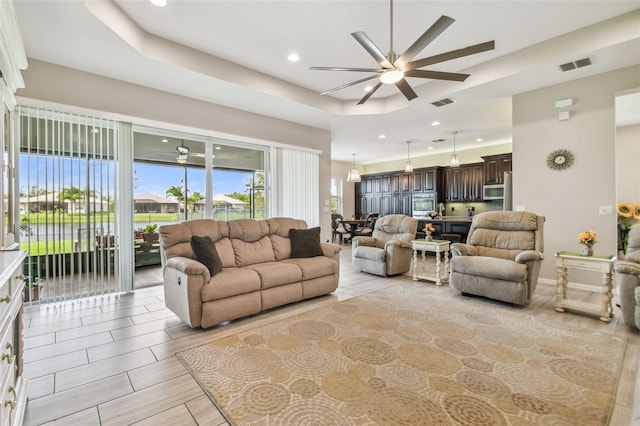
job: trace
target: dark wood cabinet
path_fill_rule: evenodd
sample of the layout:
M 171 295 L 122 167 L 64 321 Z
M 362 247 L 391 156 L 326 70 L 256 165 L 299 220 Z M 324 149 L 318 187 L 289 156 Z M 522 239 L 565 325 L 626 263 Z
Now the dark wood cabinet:
M 486 156 L 482 157 L 484 161 L 484 185 L 495 185 L 504 183 L 504 171 L 512 171 L 512 153 L 504 154 Z
M 473 163 L 454 168 L 449 167 L 444 169 L 443 175 L 445 192 L 444 199 L 448 202 L 467 202 L 482 201 L 483 197 L 484 171 L 484 167 L 483 163 Z
M 462 202 L 461 183 L 461 168 L 457 167 L 455 168 L 445 168 L 443 173 L 444 187 L 444 199 L 448 202 Z
M 437 220 L 419 220 L 418 229 L 416 235 L 417 238 L 424 238 L 425 235 L 423 231 L 422 231 L 426 223 L 430 223 L 434 226 L 435 230 L 433 234 L 434 238 L 438 239 L 442 237 L 443 234 L 449 234 L 460 235 L 460 241 L 465 242 L 468 235 L 471 224 L 471 221 Z

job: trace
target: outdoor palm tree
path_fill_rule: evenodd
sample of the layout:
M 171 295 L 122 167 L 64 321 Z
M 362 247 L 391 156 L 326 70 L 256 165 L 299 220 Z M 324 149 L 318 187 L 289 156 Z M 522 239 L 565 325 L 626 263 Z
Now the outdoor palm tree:
M 185 199 L 183 185 L 179 185 L 177 186 L 170 186 L 166 191 L 166 195 L 174 196 L 181 204 Z M 185 206 L 185 212 L 186 210 L 186 204 Z

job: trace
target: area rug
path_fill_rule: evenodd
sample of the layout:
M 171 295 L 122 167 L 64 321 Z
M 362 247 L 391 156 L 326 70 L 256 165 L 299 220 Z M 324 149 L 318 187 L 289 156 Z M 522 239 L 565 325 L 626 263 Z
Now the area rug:
M 471 298 L 445 296 L 424 290 L 424 284 L 405 283 L 341 302 L 184 351 L 177 354 L 232 425 L 545 425 L 606 425 L 611 414 L 627 338 L 585 330 L 569 330 L 547 325 L 509 305 L 499 305 Z

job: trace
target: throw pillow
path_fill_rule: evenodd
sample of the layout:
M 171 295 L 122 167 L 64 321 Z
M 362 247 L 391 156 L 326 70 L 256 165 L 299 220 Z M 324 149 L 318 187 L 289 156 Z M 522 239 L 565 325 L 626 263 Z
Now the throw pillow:
M 205 265 L 209 270 L 212 277 L 222 270 L 222 262 L 214 244 L 210 237 L 206 236 L 204 237 L 196 236 L 192 236 L 191 242 L 191 246 L 197 260 Z
M 295 258 L 314 257 L 323 255 L 322 248 L 320 242 L 320 227 L 314 227 L 316 228 L 304 229 L 291 229 L 289 234 L 291 243 L 291 257 Z

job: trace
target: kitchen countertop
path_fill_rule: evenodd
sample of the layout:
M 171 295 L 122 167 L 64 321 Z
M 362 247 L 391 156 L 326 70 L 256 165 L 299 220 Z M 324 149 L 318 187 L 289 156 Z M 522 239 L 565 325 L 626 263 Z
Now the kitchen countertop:
M 445 216 L 443 217 L 438 219 L 434 219 L 425 217 L 415 217 L 416 219 L 429 221 L 436 222 L 442 221 L 455 222 L 465 222 L 470 223 L 472 220 L 472 218 L 465 216 Z

